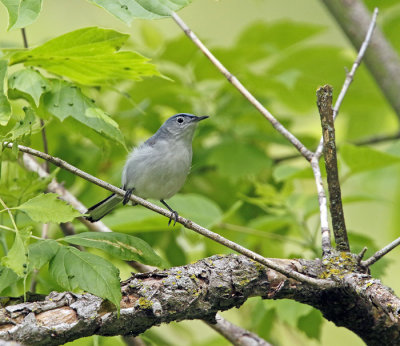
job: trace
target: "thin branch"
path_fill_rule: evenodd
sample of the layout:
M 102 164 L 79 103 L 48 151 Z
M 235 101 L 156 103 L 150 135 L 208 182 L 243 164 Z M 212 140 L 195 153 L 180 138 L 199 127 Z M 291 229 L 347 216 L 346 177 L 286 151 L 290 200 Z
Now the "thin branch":
M 317 189 L 319 206 L 320 212 L 321 236 L 321 241 L 322 253 L 325 255 L 329 253 L 332 249 L 331 242 L 331 237 L 330 233 L 328 217 L 327 200 L 322 178 L 321 170 L 320 170 L 318 158 L 315 155 L 311 161 L 311 166 L 315 180 Z
M 395 240 L 380 250 L 378 251 L 372 256 L 366 260 L 365 261 L 361 261 L 361 265 L 365 267 L 369 267 L 370 266 L 376 262 L 381 258 L 384 256 L 399 245 L 400 245 L 400 237 Z
M 46 132 L 45 127 L 45 123 L 43 119 L 41 117 L 40 120 L 41 132 L 42 138 L 43 146 L 43 150 L 47 155 L 48 153 L 48 144 Z M 25 28 L 21 28 L 21 33 L 22 35 L 24 48 L 28 50 L 29 46 L 28 42 Z M 49 168 L 49 164 L 46 160 L 45 163 L 45 168 L 46 172 L 50 172 Z
M 378 8 L 375 8 L 372 18 L 370 23 L 364 40 L 359 50 L 357 57 L 352 66 L 350 73 L 347 73 L 346 78 L 343 85 L 338 97 L 333 108 L 333 115 L 334 121 L 338 114 L 340 107 L 352 81 L 353 81 L 356 71 L 360 65 L 370 41 L 371 41 L 372 35 L 376 26 L 376 22 L 378 13 Z M 321 157 L 323 150 L 323 139 L 321 138 L 320 142 L 315 152 L 318 159 Z
M 395 140 L 400 139 L 400 132 L 397 133 L 388 135 L 379 135 L 359 140 L 353 142 L 349 142 L 357 146 L 378 144 Z M 275 165 L 276 164 L 285 161 L 296 159 L 302 157 L 297 153 L 294 154 L 285 156 L 284 156 L 273 158 L 272 159 Z M 337 146 L 337 151 L 340 151 L 340 146 Z
M 178 25 L 195 45 L 198 47 L 211 62 L 227 79 L 262 115 L 271 123 L 274 128 L 293 144 L 298 151 L 309 161 L 311 160 L 313 153 L 309 150 L 290 132 L 254 97 L 233 74 L 230 73 L 225 67 L 208 49 L 178 15 L 174 12 L 172 12 L 172 17 Z
M 223 336 L 235 346 L 251 346 L 255 345 L 262 346 L 272 346 L 272 345 L 257 335 L 249 331 L 237 326 L 226 320 L 221 316 L 218 313 L 215 318 L 216 323 L 205 322 L 207 325 L 219 333 Z
M 192 221 L 179 216 L 176 221 L 185 227 L 194 231 L 233 250 L 246 256 L 264 265 L 298 281 L 325 288 L 336 286 L 332 281 L 312 278 L 305 275 L 293 269 L 289 270 L 266 258 L 207 229 L 197 224 Z M 125 195 L 125 191 L 101 180 L 81 170 L 58 158 L 25 146 L 18 145 L 18 149 L 23 152 L 39 157 L 48 161 L 59 167 L 64 169 L 82 178 L 123 197 Z M 166 210 L 139 197 L 132 194 L 130 200 L 164 216 L 170 218 L 170 211 Z M 12 148 L 14 143 L 4 143 L 4 147 Z
M 323 134 L 323 143 L 325 164 L 326 168 L 330 203 L 330 208 L 333 232 L 335 237 L 336 246 L 339 251 L 350 251 L 350 247 L 348 241 L 341 196 L 341 191 L 338 173 L 336 149 L 334 122 L 332 104 L 332 87 L 328 85 L 317 89 L 317 103 L 321 119 L 321 123 Z

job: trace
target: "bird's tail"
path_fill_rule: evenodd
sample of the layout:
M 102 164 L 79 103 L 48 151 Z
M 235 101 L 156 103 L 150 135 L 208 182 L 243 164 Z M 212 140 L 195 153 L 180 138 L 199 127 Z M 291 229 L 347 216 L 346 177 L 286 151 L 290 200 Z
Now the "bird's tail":
M 99 220 L 109 213 L 110 212 L 121 202 L 123 198 L 121 196 L 114 194 L 112 194 L 103 200 L 89 208 L 86 213 L 89 215 L 84 217 L 91 222 L 95 222 Z

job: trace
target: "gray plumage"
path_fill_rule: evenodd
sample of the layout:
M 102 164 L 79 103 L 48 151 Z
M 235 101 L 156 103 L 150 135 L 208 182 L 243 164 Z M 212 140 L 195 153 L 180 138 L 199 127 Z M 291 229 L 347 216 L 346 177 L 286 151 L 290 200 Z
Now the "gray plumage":
M 124 199 L 118 195 L 113 194 L 95 205 L 88 209 L 86 218 L 90 221 L 94 222 L 99 220 L 117 206 L 120 202 L 127 203 L 131 193 L 143 198 L 160 200 L 171 212 L 170 223 L 173 217 L 176 223 L 178 213 L 168 206 L 165 200 L 170 198 L 178 192 L 183 185 L 190 170 L 192 159 L 192 141 L 195 129 L 199 121 L 208 118 L 208 116 L 199 117 L 185 113 L 180 113 L 171 117 L 160 127 L 156 133 L 142 144 L 132 150 L 127 159 L 122 174 L 122 188 L 127 191 Z

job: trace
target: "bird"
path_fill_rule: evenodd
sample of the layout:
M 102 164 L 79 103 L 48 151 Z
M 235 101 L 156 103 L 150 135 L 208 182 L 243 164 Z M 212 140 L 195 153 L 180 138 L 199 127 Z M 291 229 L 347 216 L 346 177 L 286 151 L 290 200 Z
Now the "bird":
M 91 222 L 96 222 L 105 216 L 121 203 L 125 206 L 129 201 L 132 193 L 144 199 L 152 199 L 159 200 L 171 213 L 168 223 L 168 227 L 174 219 L 174 227 L 178 218 L 178 212 L 172 209 L 165 201 L 175 195 L 183 186 L 191 168 L 192 156 L 192 141 L 196 127 L 200 121 L 209 118 L 209 116 L 197 116 L 187 113 L 178 113 L 167 119 L 154 135 L 149 138 L 143 143 L 132 150 L 128 156 L 122 172 L 122 189 L 126 191 L 124 197 L 114 193 L 89 208 L 85 214 L 85 218 Z

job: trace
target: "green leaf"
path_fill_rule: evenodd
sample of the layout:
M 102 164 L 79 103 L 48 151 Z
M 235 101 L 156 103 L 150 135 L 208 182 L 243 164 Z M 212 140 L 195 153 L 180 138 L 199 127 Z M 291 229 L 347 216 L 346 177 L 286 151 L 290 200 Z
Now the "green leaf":
M 6 126 L 11 116 L 11 107 L 8 99 L 4 92 L 4 80 L 7 72 L 8 62 L 5 60 L 0 60 L 0 126 Z
M 50 239 L 46 239 L 44 240 L 40 240 L 33 244 L 29 245 L 28 249 L 29 253 L 30 269 L 39 269 L 51 260 L 57 252 L 59 248 L 59 244 L 55 241 Z
M 70 205 L 64 201 L 58 198 L 59 196 L 54 193 L 40 194 L 15 208 L 23 211 L 28 214 L 31 219 L 37 222 L 43 223 L 54 222 L 58 223 L 72 221 L 76 217 L 81 216 L 81 214 Z
M 342 146 L 340 152 L 340 156 L 346 164 L 350 169 L 352 174 L 378 169 L 390 166 L 396 164 L 400 164 L 400 157 L 389 154 L 367 147 L 359 147 L 347 144 Z
M 59 285 L 68 290 L 79 288 L 102 298 L 107 299 L 116 305 L 119 312 L 121 296 L 119 270 L 109 262 L 102 258 L 93 254 L 87 252 L 83 252 L 73 247 L 61 246 L 56 254 L 50 262 L 49 267 L 50 275 L 56 280 Z
M 134 18 L 149 19 L 155 19 L 167 17 L 171 15 L 171 11 L 177 11 L 189 4 L 193 0 L 154 0 L 150 1 L 146 0 L 88 0 L 91 2 L 103 8 L 116 17 L 127 24 L 130 24 Z
M 0 265 L 0 293 L 6 288 L 10 286 L 15 283 L 18 279 L 18 275 L 11 269 Z
M 16 98 L 20 97 L 19 93 L 15 94 L 13 97 L 12 90 L 15 90 L 21 92 L 24 98 L 25 98 L 29 101 L 33 100 L 35 104 L 38 108 L 41 95 L 46 92 L 50 90 L 51 86 L 47 79 L 38 72 L 30 68 L 20 70 L 12 74 L 9 78 L 8 86 L 11 91 L 11 98 Z
M 72 244 L 101 249 L 109 254 L 122 260 L 131 260 L 138 261 L 145 264 L 157 266 L 161 266 L 164 262 L 154 251 L 151 246 L 141 239 L 127 234 L 117 233 L 106 233 L 87 232 L 63 238 L 61 239 Z
M 0 0 L 7 9 L 9 16 L 9 23 L 8 30 L 14 29 L 23 28 L 31 24 L 35 21 L 39 14 L 41 10 L 42 6 L 42 0 Z
M 253 145 L 235 141 L 225 141 L 213 148 L 210 153 L 208 159 L 208 163 L 217 166 L 221 174 L 230 177 L 234 180 L 236 180 L 249 174 L 256 174 L 262 171 L 262 170 L 270 167 L 272 163 L 271 159 L 268 158 L 265 153 Z
M 6 134 L 4 138 L 10 141 L 16 141 L 21 138 L 27 135 L 40 131 L 40 123 L 38 122 L 33 109 L 29 107 L 24 107 L 25 116 L 23 120 L 17 121 L 11 130 Z
M 96 85 L 108 83 L 114 83 L 115 81 L 131 79 L 136 81 L 141 79 L 146 76 L 160 75 L 155 66 L 149 63 L 150 60 L 135 52 L 129 51 L 117 52 L 130 36 L 116 31 L 94 27 L 88 27 L 68 33 L 51 40 L 40 46 L 31 50 L 17 51 L 15 52 L 11 51 L 10 64 L 24 63 L 25 66 L 37 66 L 55 74 L 65 76 L 76 82 L 87 85 Z
M 28 261 L 28 257 L 27 244 L 29 240 L 30 228 L 23 231 L 21 230 L 15 233 L 14 243 L 6 256 L 2 258 L 1 263 L 2 265 L 7 267 L 13 270 L 19 277 L 24 277 L 27 273 Z
M 118 124 L 104 112 L 99 108 L 94 105 L 94 101 L 85 96 L 77 86 L 61 80 L 51 80 L 52 91 L 43 95 L 43 104 L 46 111 L 55 116 L 62 121 L 67 117 L 71 117 L 95 131 L 99 134 L 109 139 L 116 141 L 125 147 L 125 144 L 123 136 L 119 129 Z
M 299 318 L 297 323 L 298 329 L 302 331 L 306 334 L 308 338 L 313 339 L 320 340 L 321 332 L 323 321 L 323 320 L 321 312 L 315 309 L 312 309 L 309 313 Z

